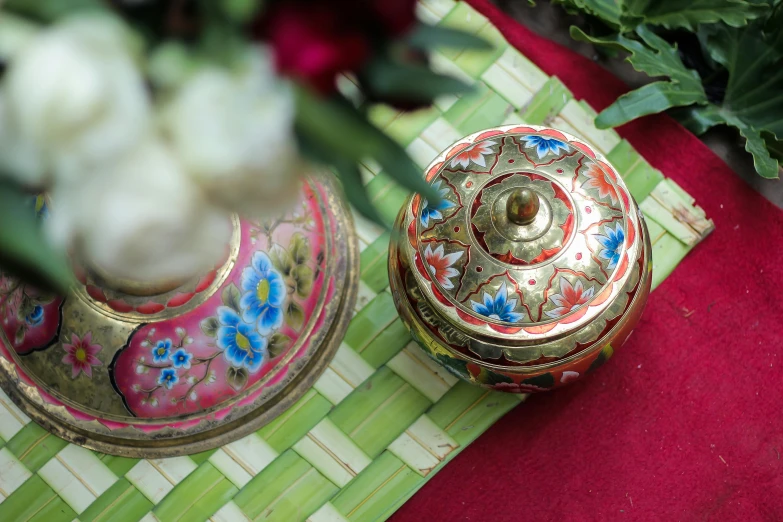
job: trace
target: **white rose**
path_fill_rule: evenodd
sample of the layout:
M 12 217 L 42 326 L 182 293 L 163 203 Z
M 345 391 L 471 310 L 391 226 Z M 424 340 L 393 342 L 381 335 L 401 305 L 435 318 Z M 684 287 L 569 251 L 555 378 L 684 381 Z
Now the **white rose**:
M 300 171 L 293 133 L 294 102 L 289 85 L 279 81 L 273 70 L 269 52 L 259 46 L 249 50 L 240 72 L 209 66 L 198 71 L 185 83 L 165 110 L 162 123 L 186 169 L 203 188 L 208 197 L 227 208 L 248 216 L 277 215 L 293 202 L 298 194 Z
M 66 19 L 39 33 L 14 54 L 5 79 L 5 92 L 8 109 L 6 126 L 16 141 L 38 151 L 42 161 L 41 168 L 55 175 L 57 179 L 75 180 L 92 165 L 111 160 L 135 145 L 148 131 L 151 120 L 150 106 L 142 77 L 134 64 L 132 37 L 121 21 L 106 16 L 82 15 Z M 41 170 L 29 176 L 44 179 Z
M 32 189 L 41 188 L 44 184 L 45 169 L 39 152 L 33 143 L 21 139 L 10 127 L 8 104 L 0 92 L 0 176 L 5 175 L 12 177 L 16 181 Z
M 168 148 L 159 142 L 150 139 L 141 142 L 136 148 L 102 167 L 99 172 L 88 172 L 84 182 L 71 184 L 63 183 L 54 186 L 52 214 L 46 225 L 51 238 L 58 244 L 76 249 L 82 257 L 115 277 L 145 281 L 177 279 L 210 269 L 225 255 L 231 229 L 229 215 L 206 202 L 197 186 L 192 183 Z

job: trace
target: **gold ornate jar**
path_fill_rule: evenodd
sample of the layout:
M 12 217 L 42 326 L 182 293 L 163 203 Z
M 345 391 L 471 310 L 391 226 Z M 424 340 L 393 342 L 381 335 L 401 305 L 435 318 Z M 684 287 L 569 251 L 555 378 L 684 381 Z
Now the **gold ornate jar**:
M 396 220 L 389 258 L 390 282 L 398 311 L 415 339 L 429 354 L 460 378 L 487 387 L 510 392 L 546 391 L 577 379 L 601 365 L 629 336 L 644 308 L 651 286 L 651 248 L 644 218 L 620 177 L 604 157 L 580 139 L 557 130 L 534 126 L 506 126 L 471 134 L 440 154 L 427 169 L 426 179 L 442 198 L 437 204 L 413 195 L 406 203 Z
M 342 339 L 353 311 L 358 284 L 358 255 L 352 220 L 330 176 L 310 178 L 302 184 L 298 203 L 288 214 L 264 223 L 233 218 L 233 237 L 223 260 L 209 272 L 169 284 L 138 285 L 108 280 L 93 270 L 77 270 L 78 283 L 67 296 L 47 295 L 17 280 L 0 274 L 0 385 L 22 410 L 49 430 L 70 441 L 103 452 L 136 457 L 158 457 L 197 452 L 223 445 L 256 430 L 286 409 L 305 393 L 331 360 Z M 45 203 L 39 198 L 38 210 L 45 213 Z

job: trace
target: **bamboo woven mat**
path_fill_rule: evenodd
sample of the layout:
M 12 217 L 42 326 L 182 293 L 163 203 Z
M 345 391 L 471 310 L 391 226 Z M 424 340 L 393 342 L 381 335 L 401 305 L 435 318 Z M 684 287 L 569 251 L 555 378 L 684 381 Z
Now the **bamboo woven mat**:
M 52 436 L 24 415 L 0 390 L 0 521 L 62 521 L 161 522 L 210 520 L 232 522 L 259 520 L 331 522 L 384 520 L 463 449 L 525 397 L 486 391 L 459 381 L 441 369 L 417 348 L 396 314 L 388 286 L 386 266 L 389 233 L 357 217 L 361 251 L 361 286 L 355 315 L 337 356 L 313 388 L 277 420 L 255 433 L 219 449 L 189 456 L 154 460 L 120 458 L 89 451 Z M 614 131 L 598 131 L 592 124 L 595 113 L 585 102 L 576 100 L 557 78 L 549 77 L 507 43 L 489 21 L 466 4 L 447 0 L 423 0 L 418 9 L 423 20 L 468 30 L 493 42 L 497 49 L 490 53 L 447 51 L 433 55 L 434 66 L 476 85 L 471 95 L 440 99 L 432 109 L 404 115 L 382 106 L 373 109 L 372 120 L 404 145 L 422 167 L 460 137 L 484 128 L 511 123 L 546 124 L 582 137 L 606 155 L 619 171 L 646 216 L 653 245 L 653 289 L 668 276 L 687 253 L 713 228 L 689 195 L 655 169 Z M 363 173 L 372 198 L 391 222 L 407 194 L 369 163 Z M 346 92 L 356 89 L 346 78 L 340 87 Z

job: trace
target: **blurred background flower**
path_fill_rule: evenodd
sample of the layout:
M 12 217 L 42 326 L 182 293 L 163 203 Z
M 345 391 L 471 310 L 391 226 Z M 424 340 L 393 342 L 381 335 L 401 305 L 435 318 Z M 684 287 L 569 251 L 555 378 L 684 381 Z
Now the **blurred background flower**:
M 401 146 L 367 120 L 368 109 L 378 103 L 409 110 L 429 105 L 439 96 L 465 93 L 469 88 L 458 80 L 430 70 L 428 51 L 442 46 L 474 49 L 488 47 L 484 41 L 455 30 L 428 26 L 415 21 L 415 0 L 177 0 L 6 0 L 0 8 L 0 221 L 6 229 L 0 236 L 0 265 L 45 285 L 64 289 L 70 280 L 65 251 L 112 276 L 141 281 L 175 279 L 209 269 L 224 255 L 233 213 L 259 220 L 281 217 L 297 199 L 302 176 L 319 169 L 331 169 L 341 178 L 347 197 L 360 213 L 381 222 L 359 177 L 359 162 L 374 160 L 393 179 L 436 204 L 440 197 L 425 184 L 420 170 Z M 29 191 L 49 194 L 51 211 L 42 228 L 36 221 Z M 348 76 L 355 85 L 350 100 L 336 87 Z

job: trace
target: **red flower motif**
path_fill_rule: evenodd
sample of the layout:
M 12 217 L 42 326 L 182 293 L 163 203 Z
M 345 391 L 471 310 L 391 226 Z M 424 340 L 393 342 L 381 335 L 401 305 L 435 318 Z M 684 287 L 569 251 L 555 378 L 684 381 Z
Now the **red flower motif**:
M 102 350 L 102 346 L 96 344 L 92 344 L 91 333 L 90 331 L 81 338 L 72 333 L 71 343 L 63 343 L 63 348 L 67 353 L 61 362 L 72 365 L 72 378 L 75 378 L 82 372 L 89 377 L 92 378 L 92 366 L 101 366 L 102 362 L 94 355 Z
M 491 147 L 498 144 L 497 142 L 490 140 L 485 140 L 487 141 L 480 142 L 468 147 L 455 155 L 451 162 L 450 167 L 455 169 L 459 164 L 464 169 L 468 169 L 471 162 L 472 162 L 482 167 L 486 167 L 486 162 L 484 155 L 494 154 L 494 152 Z
M 585 290 L 581 279 L 573 286 L 567 279 L 561 276 L 560 281 L 560 293 L 552 295 L 550 299 L 557 308 L 546 312 L 546 315 L 552 318 L 558 318 L 567 315 L 589 301 L 593 297 L 594 291 L 594 287 Z
M 451 267 L 457 260 L 462 257 L 463 252 L 455 252 L 444 256 L 444 249 L 443 245 L 439 245 L 433 252 L 431 245 L 427 245 L 424 254 L 427 265 L 429 270 L 444 289 L 450 289 L 455 288 L 450 278 L 459 275 L 459 271 Z
M 616 191 L 607 178 L 606 174 L 599 165 L 592 163 L 584 173 L 588 180 L 582 184 L 582 188 L 591 189 L 591 188 L 599 190 L 598 191 L 599 198 L 609 198 L 613 204 L 617 204 L 618 199 Z
M 329 2 L 310 0 L 296 0 L 274 3 L 261 21 L 260 33 L 273 47 L 278 72 L 303 81 L 321 93 L 328 94 L 336 89 L 336 76 L 342 72 L 356 72 L 364 66 L 371 54 L 372 42 L 380 38 L 398 36 L 410 29 L 415 21 L 415 0 L 333 0 Z

